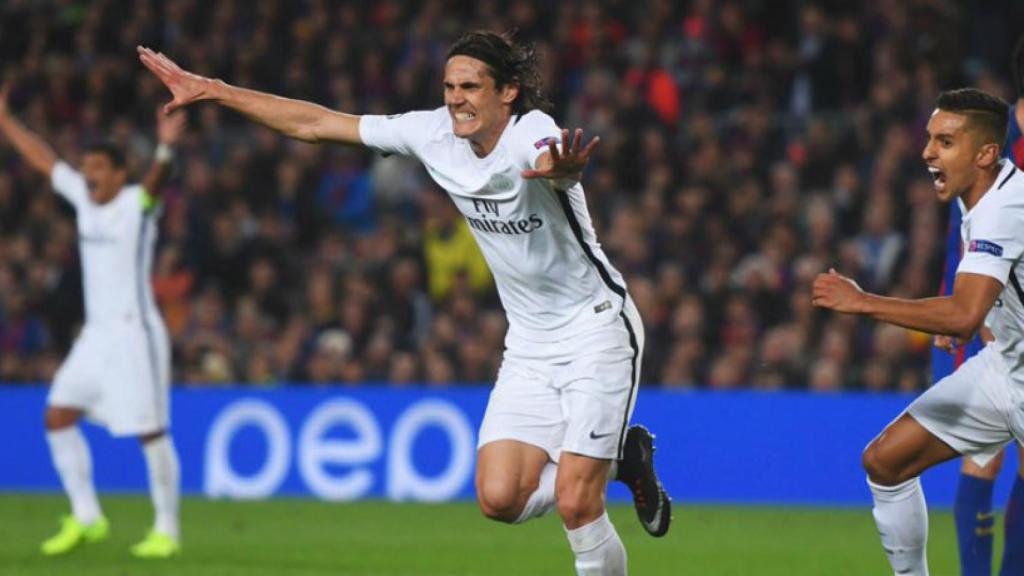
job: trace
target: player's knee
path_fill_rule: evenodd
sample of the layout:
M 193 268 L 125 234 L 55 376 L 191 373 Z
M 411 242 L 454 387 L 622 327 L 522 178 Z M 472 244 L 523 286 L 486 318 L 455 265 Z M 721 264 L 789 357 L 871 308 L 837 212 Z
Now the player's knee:
M 905 480 L 902 476 L 899 467 L 894 465 L 886 459 L 876 443 L 872 442 L 864 451 L 862 457 L 862 464 L 871 482 L 883 486 L 893 486 Z
M 45 412 L 44 417 L 44 428 L 51 431 L 58 430 L 72 426 L 77 423 L 78 415 L 76 411 L 53 407 L 48 407 Z
M 603 511 L 604 503 L 601 494 L 595 494 L 589 490 L 583 489 L 579 486 L 568 486 L 557 489 L 557 509 L 566 526 L 575 527 L 586 524 L 600 516 Z
M 492 520 L 509 523 L 516 522 L 522 510 L 522 500 L 517 483 L 500 480 L 488 480 L 480 483 L 477 488 L 477 498 L 479 507 L 484 516 Z

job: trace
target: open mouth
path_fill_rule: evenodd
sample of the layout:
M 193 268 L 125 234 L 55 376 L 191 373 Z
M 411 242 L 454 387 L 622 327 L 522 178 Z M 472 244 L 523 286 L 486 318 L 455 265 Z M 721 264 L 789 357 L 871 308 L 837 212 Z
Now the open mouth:
M 933 179 L 934 185 L 936 190 L 941 192 L 945 187 L 947 179 L 945 174 L 938 168 L 933 167 L 929 166 L 928 170 L 931 175 Z
M 476 115 L 474 113 L 466 112 L 456 112 L 452 114 L 454 118 L 457 122 L 468 122 L 472 121 L 476 119 Z

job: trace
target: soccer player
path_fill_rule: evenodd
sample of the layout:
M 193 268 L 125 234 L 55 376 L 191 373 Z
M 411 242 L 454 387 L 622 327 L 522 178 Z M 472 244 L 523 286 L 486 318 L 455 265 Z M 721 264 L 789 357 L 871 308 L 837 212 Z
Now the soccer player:
M 0 91 L 0 131 L 31 167 L 50 177 L 53 188 L 75 208 L 85 297 L 85 323 L 69 354 L 57 372 L 48 396 L 45 418 L 46 435 L 54 464 L 71 502 L 72 514 L 64 518 L 59 533 L 43 542 L 40 550 L 47 555 L 66 554 L 82 543 L 99 541 L 108 537 L 109 523 L 102 513 L 93 483 L 90 451 L 76 423 L 84 416 L 106 427 L 114 436 L 136 436 L 140 439 L 148 471 L 155 516 L 154 528 L 130 551 L 140 558 L 165 558 L 178 552 L 179 463 L 169 432 L 170 345 L 168 335 L 153 298 L 150 277 L 159 213 L 159 190 L 169 171 L 174 146 L 181 133 L 185 117 L 157 112 L 158 149 L 141 185 L 128 185 L 123 154 L 110 144 L 96 144 L 85 150 L 79 171 L 60 160 L 49 146 L 20 123 L 8 109 L 9 86 Z
M 1002 451 L 985 466 L 979 466 L 970 458 L 963 458 L 954 507 L 954 515 L 959 547 L 961 571 L 962 576 L 989 576 L 992 572 L 992 558 L 994 515 L 992 508 L 994 483 L 1002 467 L 1004 452 Z M 1005 545 L 1000 575 L 1024 574 L 1024 456 L 1024 448 L 1017 443 L 1019 465 L 1004 519 Z M 1002 155 L 1020 167 L 1024 162 L 1024 139 L 1021 129 L 1024 110 L 1024 35 L 1013 50 L 1012 66 L 1018 99 L 1009 109 L 1007 133 Z M 979 335 L 967 342 L 957 342 L 950 336 L 936 336 L 932 359 L 933 379 L 938 382 L 979 351 L 992 337 L 987 330 L 983 329 Z M 951 203 L 947 243 L 947 250 L 941 294 L 949 295 L 952 291 L 957 266 L 963 253 L 960 231 L 962 214 L 957 203 Z
M 448 50 L 443 81 L 444 107 L 388 116 L 342 114 L 313 104 L 236 87 L 184 71 L 164 55 L 139 47 L 140 59 L 173 93 L 167 111 L 202 100 L 212 100 L 288 136 L 311 142 L 342 142 L 418 158 L 466 218 L 492 271 L 509 323 L 504 356 L 480 431 L 476 483 L 479 506 L 488 518 L 510 523 L 522 522 L 558 507 L 573 554 L 578 575 L 626 574 L 626 551 L 604 509 L 607 478 L 616 477 L 632 490 L 638 515 L 648 533 L 661 537 L 670 525 L 670 501 L 654 473 L 652 437 L 643 427 L 627 427 L 636 395 L 644 337 L 641 321 L 619 273 L 613 268 L 597 243 L 579 180 L 598 138 L 582 146 L 582 131 L 562 131 L 546 112 L 533 50 L 492 32 L 469 32 Z
M 814 305 L 845 313 L 859 314 L 911 329 L 969 340 L 985 325 L 995 340 L 919 397 L 864 450 L 863 461 L 874 500 L 873 514 L 892 568 L 899 575 L 928 575 L 926 554 L 927 512 L 919 477 L 924 470 L 960 455 L 967 455 L 983 467 L 1011 440 L 1024 438 L 1024 357 L 1024 296 L 1018 268 L 1024 248 L 1024 177 L 1012 162 L 1001 158 L 1008 117 L 1008 105 L 999 98 L 972 88 L 941 93 L 927 127 L 928 140 L 922 155 L 932 177 L 939 201 L 957 201 L 964 213 L 961 231 L 965 248 L 950 295 L 916 300 L 889 298 L 863 292 L 855 282 L 833 271 L 816 277 L 812 295 Z

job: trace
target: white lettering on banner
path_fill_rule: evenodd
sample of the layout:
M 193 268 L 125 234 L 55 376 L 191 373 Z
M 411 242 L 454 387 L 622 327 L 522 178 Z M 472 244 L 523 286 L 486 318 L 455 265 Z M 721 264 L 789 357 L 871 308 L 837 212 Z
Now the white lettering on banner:
M 352 500 L 363 496 L 373 487 L 374 477 L 373 472 L 365 468 L 357 468 L 340 477 L 333 476 L 324 469 L 325 464 L 352 466 L 366 465 L 379 458 L 383 445 L 378 424 L 372 414 L 360 403 L 349 400 L 331 400 L 317 407 L 303 426 L 299 442 L 299 469 L 310 489 L 316 496 L 329 500 Z M 323 437 L 333 426 L 349 426 L 356 434 L 356 439 L 332 439 Z
M 265 498 L 273 493 L 284 479 L 287 473 L 291 457 L 290 448 L 290 434 L 286 423 L 276 408 L 267 402 L 251 399 L 247 399 L 233 403 L 220 413 L 213 424 L 207 440 L 205 464 L 204 492 L 211 497 L 223 497 L 243 499 Z M 261 468 L 254 474 L 247 476 L 238 475 L 231 465 L 229 454 L 231 441 L 235 434 L 246 426 L 255 426 L 262 432 L 268 442 L 267 456 Z
M 474 436 L 470 425 L 462 412 L 446 402 L 429 400 L 414 405 L 400 416 L 392 432 L 388 456 L 387 494 L 390 500 L 442 501 L 455 498 L 472 472 L 474 457 Z M 420 432 L 431 425 L 440 427 L 446 434 L 451 447 L 451 453 L 448 465 L 442 473 L 434 478 L 424 477 L 416 469 L 412 455 L 414 443 Z
M 471 479 L 475 453 L 475 435 L 465 414 L 455 405 L 438 399 L 428 399 L 413 404 L 397 417 L 389 441 L 383 483 L 379 490 L 394 500 L 440 501 L 456 497 Z M 244 399 L 229 404 L 215 418 L 206 442 L 204 492 L 211 497 L 244 498 L 265 498 L 273 495 L 285 480 L 292 463 L 291 430 L 278 408 L 264 400 Z M 373 490 L 379 479 L 369 467 L 382 457 L 384 442 L 379 424 L 372 411 L 363 403 L 348 398 L 328 400 L 316 406 L 303 423 L 296 447 L 298 476 L 315 496 L 330 500 L 344 500 L 364 497 Z M 435 426 L 445 433 L 450 447 L 449 459 L 440 474 L 426 476 L 417 471 L 413 456 L 414 445 L 421 432 Z M 256 427 L 267 440 L 268 449 L 260 468 L 255 473 L 244 475 L 233 469 L 231 461 L 231 444 L 235 435 L 246 426 Z M 356 437 L 343 439 L 327 437 L 331 429 L 342 426 L 351 429 Z M 352 467 L 343 473 L 330 473 L 327 466 Z

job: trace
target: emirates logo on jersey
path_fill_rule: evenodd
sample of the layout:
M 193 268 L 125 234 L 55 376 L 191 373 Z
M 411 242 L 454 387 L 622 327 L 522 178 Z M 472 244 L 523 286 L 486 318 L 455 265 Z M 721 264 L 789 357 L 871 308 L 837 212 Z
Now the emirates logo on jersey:
M 472 200 L 474 209 L 479 217 L 466 216 L 469 225 L 476 230 L 483 232 L 513 235 L 527 234 L 543 227 L 543 220 L 535 213 L 524 219 L 502 219 L 501 214 L 500 203 L 496 201 L 477 199 Z

